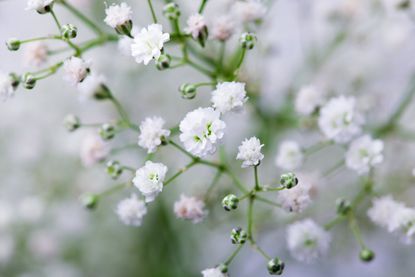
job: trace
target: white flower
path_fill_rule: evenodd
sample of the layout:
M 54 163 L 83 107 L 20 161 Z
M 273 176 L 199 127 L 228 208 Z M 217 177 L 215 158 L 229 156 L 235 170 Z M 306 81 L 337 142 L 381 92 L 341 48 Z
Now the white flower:
M 382 154 L 383 150 L 383 142 L 380 140 L 373 140 L 369 135 L 365 135 L 352 141 L 346 154 L 346 164 L 349 168 L 357 171 L 359 175 L 366 173 L 370 170 L 370 167 L 377 165 L 383 161 L 383 156 Z
M 27 65 L 36 67 L 40 66 L 46 62 L 48 55 L 48 48 L 46 44 L 42 42 L 35 42 L 30 44 L 29 44 L 25 50 L 24 55 L 24 60 Z
M 140 201 L 134 193 L 128 198 L 124 199 L 118 203 L 116 211 L 117 215 L 124 224 L 134 226 L 140 226 L 142 222 L 143 217 L 147 212 L 147 208 L 145 202 L 141 200 Z
M 180 137 L 181 142 L 183 143 L 187 151 L 198 157 L 203 157 L 209 154 L 213 154 L 216 150 L 216 145 L 223 136 L 226 125 L 220 118 L 220 112 L 210 107 L 208 108 L 199 108 L 193 111 L 189 112 L 181 122 L 179 127 L 181 132 Z
M 144 63 L 146 66 L 153 58 L 157 59 L 161 56 L 161 51 L 165 42 L 169 41 L 171 35 L 162 32 L 162 25 L 158 24 L 152 24 L 145 28 L 141 29 L 141 31 L 135 35 L 134 42 L 131 47 L 132 56 L 135 57 L 137 63 Z
M 281 204 L 282 208 L 289 212 L 300 213 L 312 203 L 310 195 L 311 191 L 311 184 L 304 182 L 299 178 L 299 184 L 291 189 L 287 189 L 280 191 L 277 195 L 277 201 Z
M 251 137 L 250 139 L 245 139 L 242 143 L 238 148 L 238 153 L 236 159 L 241 160 L 243 160 L 242 167 L 243 168 L 245 168 L 251 166 L 257 166 L 264 157 L 264 156 L 261 152 L 261 148 L 265 145 L 261 144 L 261 143 L 259 139 L 255 137 Z
M 222 273 L 220 269 L 216 268 L 208 268 L 210 269 L 206 269 L 201 272 L 203 276 L 204 277 L 228 277 L 228 274 Z
M 235 111 L 239 111 L 247 100 L 245 88 L 245 84 L 238 82 L 226 82 L 217 84 L 216 89 L 212 93 L 212 97 L 211 102 L 213 103 L 213 107 L 222 113 L 225 113 L 233 110 Z
M 275 161 L 276 165 L 277 166 L 286 170 L 293 170 L 298 168 L 302 165 L 303 159 L 303 153 L 300 146 L 296 142 L 292 141 L 285 141 L 280 144 L 278 153 Z
M 74 86 L 84 80 L 89 72 L 90 62 L 87 62 L 80 58 L 74 56 L 64 61 L 63 68 L 65 73 L 64 78 L 67 81 Z
M 287 230 L 287 244 L 292 256 L 296 259 L 300 261 L 309 263 L 318 258 L 324 255 L 328 250 L 331 239 L 330 234 L 312 220 L 310 219 L 306 219 L 295 223 L 289 226 Z
M 355 98 L 351 97 L 340 96 L 332 99 L 321 108 L 318 122 L 320 129 L 326 137 L 340 143 L 346 143 L 361 132 L 361 126 L 363 122 L 363 117 L 356 111 Z
M 296 99 L 295 100 L 295 108 L 298 113 L 304 115 L 310 115 L 319 107 L 323 104 L 324 96 L 322 92 L 315 87 L 311 85 L 309 85 L 301 88 L 297 95 Z
M 84 139 L 81 146 L 81 157 L 82 163 L 86 166 L 91 166 L 100 161 L 104 160 L 110 152 L 110 149 L 107 143 L 98 135 L 94 133 L 92 133 L 87 136 Z
M 198 38 L 200 33 L 202 32 L 205 27 L 206 29 L 206 24 L 203 16 L 197 13 L 190 16 L 187 21 L 187 26 L 184 30 L 186 33 L 191 34 L 194 39 L 196 39 Z
M 244 22 L 247 22 L 259 20 L 263 18 L 267 10 L 265 5 L 259 0 L 247 0 L 245 1 L 238 1 L 233 5 L 232 10 L 235 16 L 240 20 Z
M 216 18 L 212 25 L 211 30 L 212 39 L 213 38 L 221 41 L 225 41 L 227 40 L 231 37 L 235 30 L 235 24 L 231 17 L 227 16 L 221 16 L 217 18 Z
M 161 144 L 162 137 L 167 137 L 170 135 L 170 131 L 162 128 L 165 124 L 164 120 L 160 117 L 148 117 L 143 121 L 141 122 L 140 127 L 140 134 L 138 140 L 138 145 L 148 150 L 148 153 L 152 153 L 156 151 L 157 147 Z
M 154 201 L 155 197 L 162 191 L 163 187 L 163 182 L 165 178 L 168 168 L 161 163 L 154 163 L 150 161 L 147 161 L 144 166 L 136 171 L 135 179 L 134 177 L 133 182 L 135 186 L 136 186 L 145 197 L 145 202 L 150 202 Z
M 28 0 L 26 8 L 26 10 L 35 10 L 40 13 L 44 13 L 47 12 L 47 8 L 51 6 L 52 5 L 54 0 Z
M 113 4 L 110 6 L 105 10 L 106 16 L 104 20 L 104 22 L 108 25 L 113 28 L 115 28 L 122 25 L 131 20 L 132 20 L 132 10 L 130 6 L 129 6 L 125 3 L 118 4 L 120 5 Z
M 81 83 L 78 83 L 77 87 L 80 93 L 80 101 L 84 101 L 88 99 L 92 99 L 96 93 L 102 89 L 102 87 L 106 81 L 106 79 L 103 75 L 99 75 L 94 72 L 86 77 Z
M 195 197 L 189 197 L 185 195 L 182 194 L 179 200 L 174 203 L 174 212 L 178 218 L 189 220 L 193 222 L 194 223 L 198 223 L 202 221 L 207 214 L 207 212 L 205 209 L 205 203 L 201 200 Z
M 6 74 L 0 72 L 0 100 L 5 101 L 10 98 L 14 95 L 15 89 L 13 86 L 13 81 L 10 75 Z

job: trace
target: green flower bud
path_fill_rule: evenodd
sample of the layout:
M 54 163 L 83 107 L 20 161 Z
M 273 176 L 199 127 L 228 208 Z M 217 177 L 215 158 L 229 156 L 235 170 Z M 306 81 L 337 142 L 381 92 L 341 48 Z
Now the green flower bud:
M 123 170 L 123 169 L 119 162 L 117 161 L 110 161 L 107 163 L 107 167 L 106 169 L 107 173 L 111 176 L 112 179 L 116 179 L 122 174 Z
M 112 139 L 115 135 L 115 127 L 113 125 L 109 124 L 104 124 L 100 127 L 99 132 L 99 134 L 103 140 L 108 140 Z
M 231 242 L 234 244 L 244 244 L 246 241 L 248 237 L 247 233 L 239 227 L 232 229 L 231 234 Z
M 71 39 L 75 38 L 77 35 L 77 27 L 71 24 L 66 24 L 61 27 L 61 33 L 64 38 Z
M 64 122 L 63 122 L 66 129 L 70 132 L 72 132 L 76 130 L 80 127 L 80 119 L 76 116 L 72 114 L 68 114 L 64 119 Z
M 15 91 L 20 83 L 20 78 L 17 74 L 13 73 L 10 73 L 9 75 L 12 81 L 12 86 Z
M 240 41 L 242 48 L 244 48 L 248 50 L 250 50 L 254 48 L 256 40 L 256 38 L 255 34 L 251 33 L 243 33 L 241 36 Z
M 346 215 L 351 209 L 351 205 L 350 201 L 341 198 L 336 200 L 336 210 L 339 215 Z
M 192 84 L 185 83 L 180 86 L 179 90 L 181 93 L 183 98 L 186 99 L 193 99 L 195 98 L 197 93 L 196 86 Z
M 99 199 L 98 195 L 92 194 L 86 194 L 82 196 L 81 197 L 81 201 L 84 207 L 88 209 L 95 209 L 99 201 Z
M 226 274 L 228 271 L 228 266 L 225 264 L 221 264 L 217 266 L 217 270 L 218 268 L 221 272 L 222 273 Z
M 171 59 L 169 55 L 165 54 L 162 54 L 156 61 L 156 66 L 158 70 L 163 70 L 169 68 L 170 66 Z
M 95 91 L 93 95 L 96 100 L 104 100 L 108 99 L 112 97 L 111 93 L 108 87 L 104 84 L 100 84 Z
M 365 262 L 369 262 L 373 260 L 375 257 L 375 253 L 371 250 L 367 249 L 363 249 L 361 250 L 359 255 L 361 260 Z
M 132 21 L 130 19 L 122 24 L 115 27 L 115 31 L 119 34 L 121 35 L 125 35 L 132 38 L 131 32 L 133 25 Z
M 239 201 L 239 200 L 235 195 L 231 194 L 230 194 L 225 197 L 224 198 L 222 201 L 223 208 L 227 211 L 229 211 L 237 209 Z
M 28 89 L 32 89 L 34 88 L 36 84 L 36 80 L 34 76 L 28 73 L 26 73 L 22 78 L 22 84 L 24 88 Z
M 287 187 L 285 188 L 290 189 L 294 187 L 298 184 L 298 179 L 295 174 L 290 172 L 291 173 L 282 174 L 280 178 L 280 182 L 282 186 Z
M 7 48 L 11 51 L 16 51 L 20 48 L 21 42 L 21 41 L 16 38 L 11 38 L 7 40 L 6 43 Z
M 279 258 L 275 258 L 275 259 L 270 260 L 267 265 L 267 268 L 270 275 L 281 275 L 283 272 L 285 266 L 284 262 L 282 262 Z
M 171 2 L 170 2 L 163 7 L 163 13 L 166 18 L 170 20 L 175 20 L 179 18 L 181 14 L 178 4 Z

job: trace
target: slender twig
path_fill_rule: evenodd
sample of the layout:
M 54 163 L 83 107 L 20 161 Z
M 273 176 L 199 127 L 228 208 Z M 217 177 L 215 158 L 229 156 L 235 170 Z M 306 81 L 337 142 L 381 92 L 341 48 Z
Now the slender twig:
M 152 0 L 148 0 L 148 4 L 151 12 L 152 18 L 155 24 L 156 23 L 159 21 L 157 21 L 157 17 L 154 10 L 152 3 Z

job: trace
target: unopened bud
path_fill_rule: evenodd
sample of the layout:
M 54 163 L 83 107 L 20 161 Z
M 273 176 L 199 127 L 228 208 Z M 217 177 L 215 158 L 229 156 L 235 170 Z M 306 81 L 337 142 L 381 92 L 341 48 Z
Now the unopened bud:
M 101 83 L 100 86 L 99 84 L 95 90 L 93 95 L 96 100 L 104 100 L 108 99 L 112 97 L 112 95 L 109 89 L 105 84 Z
M 336 210 L 339 215 L 346 215 L 351 209 L 351 205 L 350 201 L 341 198 L 336 200 Z
M 71 24 L 66 24 L 61 27 L 61 33 L 64 38 L 71 39 L 75 38 L 77 35 L 77 27 Z
M 21 41 L 16 38 L 11 38 L 7 40 L 6 43 L 7 48 L 11 51 L 16 51 L 20 48 L 21 42 Z
M 178 4 L 171 2 L 167 4 L 166 4 L 163 9 L 163 13 L 166 18 L 170 20 L 175 20 L 179 18 L 181 14 Z
M 256 39 L 256 38 L 255 34 L 251 33 L 243 33 L 240 38 L 240 42 L 242 47 L 249 50 L 253 49 L 255 45 Z
M 107 163 L 107 167 L 106 170 L 108 174 L 109 174 L 112 179 L 116 179 L 122 174 L 123 170 L 123 169 L 119 162 L 117 161 L 110 161 Z
M 295 174 L 290 172 L 291 173 L 282 174 L 280 178 L 280 181 L 281 185 L 288 189 L 290 189 L 294 187 L 298 184 L 298 179 Z
M 64 122 L 63 122 L 66 129 L 70 132 L 72 132 L 76 130 L 80 127 L 80 119 L 76 116 L 72 114 L 68 114 L 64 119 Z
M 34 76 L 31 74 L 28 73 L 23 76 L 22 83 L 23 87 L 27 89 L 32 89 L 34 88 L 36 84 L 36 80 Z
M 225 264 L 221 264 L 217 266 L 217 269 L 222 273 L 226 274 L 228 271 L 228 266 Z
M 227 211 L 229 211 L 237 209 L 239 202 L 239 200 L 235 195 L 231 194 L 230 194 L 225 197 L 224 198 L 222 201 L 223 208 Z
M 108 140 L 112 139 L 115 135 L 115 127 L 113 125 L 109 124 L 104 124 L 100 127 L 99 132 L 99 134 L 103 140 Z
M 170 66 L 171 59 L 169 55 L 165 54 L 161 54 L 159 58 L 156 61 L 156 65 L 157 69 L 162 70 L 169 68 Z
M 248 236 L 246 232 L 239 227 L 232 229 L 231 234 L 231 242 L 234 244 L 244 244 L 246 241 Z
M 116 26 L 115 29 L 116 32 L 121 35 L 125 35 L 132 38 L 131 32 L 133 25 L 132 21 L 130 19 L 122 24 Z
M 86 194 L 82 196 L 81 197 L 81 201 L 84 207 L 88 209 L 92 209 L 96 208 L 97 204 L 98 204 L 99 198 L 97 195 L 93 194 Z
M 361 260 L 365 262 L 369 262 L 373 260 L 375 256 L 375 253 L 371 250 L 365 248 L 361 250 L 359 255 Z
M 284 262 L 282 262 L 279 258 L 275 258 L 275 259 L 270 260 L 267 265 L 267 267 L 269 274 L 274 275 L 281 275 L 283 272 L 285 266 Z
M 183 98 L 186 99 L 193 99 L 195 98 L 197 93 L 196 86 L 192 84 L 184 83 L 186 84 L 182 84 L 179 89 L 181 93 Z

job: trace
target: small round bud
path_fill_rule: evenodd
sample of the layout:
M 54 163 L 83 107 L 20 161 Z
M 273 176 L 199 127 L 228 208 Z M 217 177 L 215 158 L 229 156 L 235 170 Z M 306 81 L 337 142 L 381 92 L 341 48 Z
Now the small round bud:
M 114 138 L 116 132 L 115 131 L 115 127 L 113 125 L 109 124 L 106 123 L 101 126 L 99 130 L 99 134 L 103 140 L 109 140 L 113 138 Z
M 226 274 L 228 271 L 228 266 L 225 264 L 221 264 L 217 266 L 217 269 L 222 273 Z
M 61 33 L 64 38 L 68 39 L 72 39 L 76 37 L 77 35 L 77 27 L 71 24 L 66 24 L 61 27 Z
M 282 262 L 279 258 L 275 258 L 275 259 L 270 260 L 267 265 L 267 268 L 270 275 L 281 275 L 283 272 L 285 266 L 284 262 Z
M 81 123 L 80 124 L 80 119 L 76 116 L 72 114 L 68 114 L 64 119 L 63 123 L 65 128 L 70 132 L 72 132 L 76 130 L 80 127 Z
M 34 76 L 28 73 L 22 77 L 22 84 L 24 88 L 28 89 L 32 89 L 34 88 L 36 84 L 36 80 Z
M 239 200 L 235 195 L 231 194 L 230 194 L 226 196 L 225 196 L 222 201 L 223 208 L 227 211 L 229 211 L 237 209 L 239 201 Z
M 101 83 L 95 90 L 93 95 L 96 100 L 104 100 L 108 99 L 112 97 L 111 93 L 109 89 L 106 85 Z
M 16 51 L 20 48 L 21 44 L 21 41 L 16 38 L 11 38 L 7 40 L 6 43 L 7 48 L 11 51 Z
M 295 174 L 290 172 L 291 173 L 282 174 L 280 178 L 280 181 L 281 185 L 288 189 L 290 189 L 294 187 L 298 184 L 298 179 Z
M 231 242 L 234 244 L 244 244 L 246 241 L 248 236 L 246 232 L 239 227 L 235 228 L 233 228 L 231 232 Z
M 362 249 L 360 252 L 359 256 L 361 260 L 365 262 L 369 262 L 373 260 L 375 258 L 375 254 L 372 250 L 366 249 Z
M 351 209 L 351 205 L 350 201 L 340 198 L 336 200 L 336 210 L 339 215 L 346 215 Z
M 156 66 L 158 70 L 163 70 L 169 68 L 170 66 L 171 59 L 169 55 L 165 54 L 162 54 L 156 61 Z
M 12 81 L 12 86 L 15 91 L 20 83 L 20 78 L 17 74 L 13 73 L 10 73 L 9 75 Z
M 251 33 L 243 33 L 240 38 L 240 42 L 243 49 L 244 48 L 250 50 L 254 48 L 256 40 L 256 38 L 255 34 Z
M 119 34 L 121 35 L 125 35 L 132 38 L 131 32 L 133 25 L 132 21 L 130 20 L 127 21 L 120 25 L 118 25 L 115 27 L 115 31 Z
M 81 197 L 81 201 L 84 207 L 88 209 L 95 209 L 98 203 L 99 199 L 99 198 L 97 195 L 93 194 L 86 194 L 82 196 Z
M 123 169 L 119 162 L 117 161 L 110 161 L 107 163 L 107 167 L 106 169 L 107 173 L 111 176 L 112 179 L 116 179 L 122 174 L 123 170 Z
M 180 86 L 179 90 L 181 93 L 183 98 L 186 99 L 193 99 L 195 98 L 197 93 L 196 86 L 192 84 L 185 83 Z
M 175 20 L 179 18 L 181 14 L 178 4 L 171 2 L 167 4 L 166 4 L 163 9 L 163 13 L 166 18 L 170 20 Z

